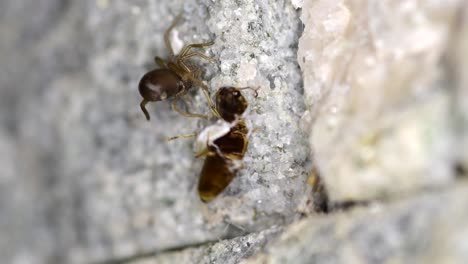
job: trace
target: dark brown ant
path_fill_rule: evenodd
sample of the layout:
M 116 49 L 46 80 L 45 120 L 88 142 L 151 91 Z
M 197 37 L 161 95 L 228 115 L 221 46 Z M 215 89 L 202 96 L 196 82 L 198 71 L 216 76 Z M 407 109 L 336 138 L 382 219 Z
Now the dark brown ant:
M 143 99 L 140 104 L 141 109 L 145 115 L 146 119 L 150 121 L 150 115 L 144 106 L 149 102 L 155 102 L 173 98 L 171 105 L 173 110 L 185 116 L 206 118 L 207 116 L 199 114 L 190 113 L 182 110 L 177 107 L 177 101 L 188 92 L 194 83 L 202 88 L 204 94 L 208 101 L 210 108 L 216 116 L 214 105 L 209 95 L 207 86 L 202 83 L 198 78 L 200 74 L 200 69 L 192 68 L 186 64 L 186 60 L 193 57 L 198 57 L 213 62 L 215 61 L 201 53 L 191 51 L 192 48 L 199 48 L 213 45 L 213 42 L 186 45 L 177 56 L 175 54 L 169 39 L 170 33 L 177 23 L 181 16 L 179 15 L 165 32 L 164 39 L 170 54 L 170 60 L 166 61 L 156 55 L 154 61 L 162 68 L 152 70 L 145 74 L 140 80 L 138 88 Z
M 217 124 L 208 127 L 202 132 L 199 135 L 196 143 L 203 145 L 202 149 L 198 151 L 197 157 L 206 156 L 198 184 L 198 191 L 200 199 L 204 202 L 210 202 L 226 188 L 235 176 L 242 166 L 242 160 L 247 149 L 249 128 L 248 130 L 243 115 L 248 106 L 248 102 L 242 94 L 240 90 L 247 89 L 254 89 L 249 87 L 245 88 L 225 87 L 221 87 L 217 92 L 215 96 L 216 110 L 219 115 L 220 119 Z

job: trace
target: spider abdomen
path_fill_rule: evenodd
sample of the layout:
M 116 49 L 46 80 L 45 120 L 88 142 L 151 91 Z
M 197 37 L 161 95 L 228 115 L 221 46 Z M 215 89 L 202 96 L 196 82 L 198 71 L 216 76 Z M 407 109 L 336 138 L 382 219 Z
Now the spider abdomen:
M 139 86 L 139 91 L 142 97 L 148 101 L 152 102 L 157 101 L 161 101 L 170 98 L 172 98 L 179 93 L 189 88 L 186 86 L 190 84 L 184 81 L 174 72 L 168 69 L 155 69 L 145 74 L 140 81 Z

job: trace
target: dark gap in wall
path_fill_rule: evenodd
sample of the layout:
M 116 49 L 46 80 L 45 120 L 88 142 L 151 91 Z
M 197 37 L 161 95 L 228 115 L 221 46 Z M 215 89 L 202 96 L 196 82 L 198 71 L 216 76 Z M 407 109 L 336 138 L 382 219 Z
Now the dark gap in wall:
M 468 172 L 466 166 L 460 162 L 456 162 L 453 168 L 455 176 L 458 179 L 463 179 L 467 178 L 468 174 Z
M 310 206 L 312 206 L 313 212 L 320 213 L 328 214 L 347 210 L 351 209 L 355 207 L 364 206 L 368 206 L 372 201 L 348 200 L 336 202 L 330 202 L 328 192 L 323 182 L 322 177 L 317 167 L 313 167 L 310 174 L 308 179 L 308 183 L 312 188 L 312 201 Z

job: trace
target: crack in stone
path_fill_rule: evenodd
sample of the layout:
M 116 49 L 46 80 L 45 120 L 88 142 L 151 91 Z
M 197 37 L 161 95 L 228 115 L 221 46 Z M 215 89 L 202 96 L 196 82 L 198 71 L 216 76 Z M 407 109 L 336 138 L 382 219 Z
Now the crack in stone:
M 105 264 L 128 263 L 135 261 L 158 256 L 164 254 L 177 252 L 189 249 L 193 249 L 201 247 L 214 245 L 224 240 L 230 240 L 244 237 L 271 229 L 271 226 L 262 230 L 258 230 L 254 232 L 247 232 L 236 235 L 226 235 L 221 238 L 197 242 L 198 243 L 191 243 L 170 247 L 160 250 L 152 250 L 128 256 L 115 258 L 103 261 L 93 262 L 93 264 Z M 414 194 L 407 194 L 394 199 L 396 197 L 389 197 L 386 199 L 378 199 L 366 201 L 348 201 L 336 202 L 329 204 L 329 211 L 323 214 L 331 217 L 337 213 L 349 211 L 357 207 L 364 207 L 368 208 L 372 203 L 379 203 L 385 205 L 396 202 L 401 201 L 409 200 L 420 195 L 438 193 L 444 190 L 449 190 L 455 188 L 456 184 L 437 189 L 433 188 L 428 188 Z M 280 229 L 285 228 L 298 221 L 308 218 L 313 217 L 314 213 L 309 215 L 304 215 L 295 221 L 280 227 Z M 458 180 L 457 183 L 461 181 L 463 180 Z M 465 180 L 465 184 L 467 184 Z
M 156 257 L 157 255 L 174 252 L 181 251 L 186 249 L 195 248 L 203 246 L 208 246 L 216 243 L 225 239 L 218 239 L 214 240 L 208 240 L 195 243 L 189 243 L 177 246 L 171 247 L 166 248 L 161 250 L 153 250 L 136 254 L 130 255 L 131 256 L 120 257 L 103 261 L 93 262 L 93 264 L 108 264 L 127 263 L 138 260 L 151 257 Z

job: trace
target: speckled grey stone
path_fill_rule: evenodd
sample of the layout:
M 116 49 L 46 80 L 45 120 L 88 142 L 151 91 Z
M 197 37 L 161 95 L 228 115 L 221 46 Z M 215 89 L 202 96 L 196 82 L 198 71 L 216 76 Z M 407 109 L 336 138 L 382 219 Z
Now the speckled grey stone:
M 284 232 L 281 237 L 266 248 L 264 253 L 258 255 L 243 263 L 247 264 L 260 263 L 264 264 L 283 263 L 325 263 L 329 264 L 378 263 L 465 263 L 468 258 L 468 250 L 466 246 L 468 242 L 468 186 L 466 182 L 461 182 L 459 187 L 419 195 L 388 204 L 375 203 L 366 208 L 357 208 L 353 210 L 320 217 L 312 217 L 289 226 Z
M 397 204 L 372 206 L 347 213 L 318 216 L 310 213 L 310 187 L 305 183 L 310 167 L 308 142 L 298 126 L 305 109 L 300 72 L 296 56 L 298 39 L 302 29 L 298 11 L 292 7 L 301 5 L 301 0 L 221 0 L 217 1 L 105 0 L 71 1 L 49 0 L 12 0 L 0 2 L 0 154 L 0 255 L 4 263 L 86 263 L 122 261 L 152 255 L 140 261 L 157 262 L 179 260 L 189 263 L 194 258 L 199 261 L 236 263 L 261 249 L 272 240 L 273 244 L 258 258 L 289 260 L 339 263 L 391 261 L 424 260 L 456 261 L 466 258 L 466 212 L 457 209 L 466 207 L 466 188 L 462 187 L 439 194 L 413 194 Z M 138 78 L 154 67 L 153 56 L 168 56 L 162 37 L 164 31 L 180 12 L 184 19 L 176 26 L 172 40 L 178 50 L 183 44 L 213 40 L 215 44 L 204 52 L 218 61 L 214 64 L 193 60 L 203 71 L 203 78 L 213 94 L 218 87 L 226 85 L 260 87 L 258 99 L 246 90 L 250 106 L 246 119 L 252 131 L 243 169 L 223 194 L 207 205 L 200 202 L 196 192 L 196 184 L 203 161 L 194 158 L 192 138 L 166 142 L 167 137 L 200 131 L 215 121 L 186 118 L 171 111 L 168 102 L 150 104 L 151 122 L 146 121 L 139 108 L 140 97 L 137 90 Z M 206 99 L 195 88 L 191 94 L 194 112 L 207 112 Z M 282 239 L 274 242 L 275 235 L 299 215 L 308 215 L 308 219 L 290 227 Z M 462 43 L 451 64 L 462 69 L 464 48 Z M 456 111 L 462 119 L 466 116 L 462 96 Z M 420 117 L 416 111 L 401 127 Z M 423 101 L 421 110 L 431 109 L 431 101 Z M 461 80 L 457 85 L 461 95 L 466 93 Z M 460 141 L 465 140 L 465 128 L 460 130 Z M 339 141 L 329 149 L 343 147 Z M 425 174 L 410 174 L 416 178 L 424 178 Z M 438 238 L 446 244 L 436 244 Z
M 455 116 L 454 125 L 456 129 L 459 145 L 460 146 L 456 149 L 458 162 L 460 163 L 459 171 L 466 176 L 466 170 L 468 167 L 468 85 L 468 4 L 466 1 L 461 4 L 456 17 L 453 22 L 453 28 L 451 34 L 451 40 L 448 47 L 446 64 L 449 72 L 454 90 L 453 101 L 453 108 Z
M 20 192 L 24 200 L 0 208 L 0 212 L 8 215 L 8 222 L 19 223 L 6 225 L 6 231 L 20 229 L 18 243 L 1 242 L 13 263 L 32 260 L 37 263 L 64 262 L 78 263 L 116 259 L 209 241 L 260 230 L 289 221 L 295 217 L 295 208 L 308 194 L 305 184 L 309 149 L 298 125 L 303 109 L 301 76 L 296 60 L 297 42 L 301 29 L 298 14 L 289 1 L 204 1 L 122 1 L 93 0 L 79 2 L 43 0 L 36 3 L 24 1 L 2 3 L 2 39 L 8 40 L 1 47 L 2 54 L 6 54 L 8 66 L 1 76 L 3 107 L 9 112 L 0 114 L 7 134 L 12 133 L 13 146 L 5 148 L 5 152 L 18 147 L 20 162 L 14 165 L 15 185 L 6 182 L 1 189 L 8 189 L 4 197 Z M 243 169 L 224 193 L 208 206 L 200 202 L 196 192 L 196 186 L 203 159 L 195 159 L 191 139 L 166 142 L 167 137 L 199 131 L 216 120 L 202 120 L 187 118 L 172 112 L 167 102 L 150 104 L 151 122 L 146 121 L 139 108 L 140 96 L 137 89 L 138 80 L 145 72 L 154 67 L 153 56 L 167 57 L 168 53 L 163 43 L 163 33 L 179 12 L 184 19 L 175 27 L 173 40 L 177 49 L 183 44 L 213 40 L 216 44 L 206 50 L 206 54 L 218 60 L 214 65 L 194 60 L 204 71 L 204 79 L 213 93 L 223 85 L 260 87 L 258 98 L 245 91 L 251 107 L 246 118 L 253 131 Z M 198 89 L 191 93 L 194 112 L 207 112 L 206 101 Z M 237 232 L 229 226 L 237 226 Z
M 81 144 L 66 144 L 64 156 L 65 167 L 70 169 L 82 188 L 87 191 L 81 202 L 85 221 L 82 249 L 76 248 L 72 252 L 73 259 L 102 259 L 110 256 L 119 257 L 225 237 L 227 224 L 234 224 L 248 232 L 257 230 L 286 221 L 294 216 L 294 211 L 304 193 L 305 169 L 308 150 L 298 125 L 302 110 L 300 73 L 294 58 L 300 29 L 297 14 L 288 1 L 225 1 L 171 2 L 163 5 L 159 2 L 98 1 L 95 6 L 90 6 L 89 22 L 91 29 L 99 34 L 94 36 L 95 47 L 89 66 L 91 79 L 89 84 L 78 84 L 72 93 L 61 84 L 55 85 L 55 90 L 71 101 L 60 109 L 65 119 L 61 126 L 62 133 L 78 140 Z M 245 160 L 245 168 L 222 195 L 207 206 L 199 201 L 196 191 L 196 183 L 203 160 L 195 160 L 191 139 L 165 142 L 166 137 L 199 131 L 211 123 L 181 116 L 171 111 L 167 102 L 149 105 L 152 121 L 147 123 L 138 107 L 140 97 L 135 89 L 139 79 L 151 67 L 154 55 L 167 56 L 167 51 L 163 44 L 162 34 L 180 11 L 184 19 L 174 30 L 174 42 L 192 43 L 214 40 L 214 44 L 207 53 L 219 62 L 214 65 L 201 65 L 212 93 L 224 85 L 260 87 L 258 99 L 246 92 L 250 105 L 250 113 L 246 117 L 251 128 L 257 127 L 258 131 L 252 134 Z M 200 91 L 194 90 L 193 112 L 207 112 L 206 102 Z
M 1 60 L 0 83 L 0 201 L 0 254 L 4 263 L 63 263 L 63 253 L 70 245 L 74 228 L 73 206 L 74 188 L 69 179 L 70 174 L 63 173 L 61 158 L 63 147 L 63 140 L 69 140 L 66 135 L 60 134 L 56 126 L 62 121 L 56 118 L 56 109 L 49 99 L 55 92 L 50 89 L 50 84 L 53 80 L 84 69 L 88 57 L 85 53 L 91 47 L 84 24 L 85 3 L 55 0 L 21 1 L 1 1 L 0 6 L 0 56 Z
M 282 229 L 277 227 L 273 227 L 271 228 L 257 233 L 253 233 L 246 236 L 238 237 L 233 239 L 220 241 L 215 243 L 209 243 L 203 246 L 189 248 L 181 250 L 159 254 L 155 256 L 142 258 L 134 261 L 130 261 L 129 264 L 171 264 L 173 263 L 188 264 L 192 263 L 205 264 L 217 263 L 232 264 L 238 263 L 248 258 L 259 251 L 263 249 L 267 242 L 275 238 Z

